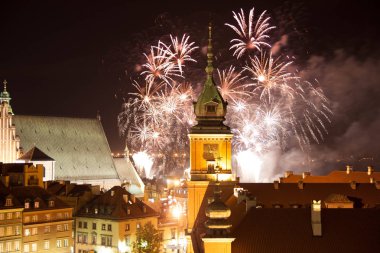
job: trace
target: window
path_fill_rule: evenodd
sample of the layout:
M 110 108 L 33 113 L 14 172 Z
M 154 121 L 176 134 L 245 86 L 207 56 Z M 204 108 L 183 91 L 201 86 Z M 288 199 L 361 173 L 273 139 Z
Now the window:
M 24 252 L 29 252 L 29 244 L 24 244 Z
M 12 198 L 7 198 L 6 201 L 5 206 L 12 206 L 13 205 Z
M 140 229 L 141 225 L 140 223 L 137 223 L 136 226 L 137 229 Z
M 4 252 L 4 246 L 2 242 L 0 242 L 0 252 Z
M 24 230 L 24 236 L 30 236 L 30 228 L 29 230 L 28 228 Z
M 37 243 L 32 243 L 31 251 L 34 252 L 38 251 L 37 250 Z
M 106 231 L 104 230 L 106 230 L 106 225 L 104 224 L 102 224 L 102 230 Z
M 15 235 L 20 235 L 20 226 L 15 226 Z
M 14 250 L 16 251 L 20 251 L 20 240 L 19 242 L 18 240 L 14 242 Z
M 0 236 L 4 236 L 4 227 L 0 227 Z
M 86 244 L 88 243 L 88 235 L 87 234 L 83 234 L 83 243 Z
M 83 228 L 87 229 L 87 222 L 83 222 Z
M 177 229 L 173 228 L 171 230 L 171 239 L 175 239 L 175 236 L 176 230 Z
M 45 220 L 48 221 L 51 219 L 51 215 L 50 214 L 46 214 L 45 216 Z
M 4 213 L 0 213 L 0 220 L 4 220 Z
M 78 228 L 82 228 L 82 222 L 80 220 L 78 223 Z
M 25 206 L 24 204 L 25 209 L 29 209 L 30 207 L 30 203 L 29 202 L 25 202 Z M 28 246 L 29 248 L 29 245 Z
M 50 233 L 50 226 L 45 226 L 44 229 L 44 233 Z
M 129 231 L 130 229 L 130 224 L 126 224 L 126 226 L 125 231 Z
M 32 222 L 38 222 L 38 216 L 37 215 L 33 215 L 32 218 Z
M 62 225 L 57 225 L 57 230 L 58 232 L 62 231 Z
M 44 240 L 44 248 L 45 250 L 49 249 L 50 244 L 49 240 Z
M 15 212 L 15 216 L 17 219 L 21 218 L 21 212 Z
M 94 211 L 95 214 L 98 214 L 98 208 L 95 208 Z
M 211 113 L 215 113 L 216 111 L 216 106 L 214 105 L 206 105 L 206 112 Z
M 54 207 L 54 200 L 49 200 L 48 204 L 50 208 L 51 207 Z
M 96 230 L 96 223 L 92 223 L 92 229 L 95 230 Z
M 60 239 L 59 238 L 56 242 L 56 246 L 57 248 L 61 248 L 62 246 L 62 240 Z
M 110 236 L 102 235 L 101 238 L 101 245 L 106 246 L 112 246 L 112 236 Z
M 6 242 L 6 250 L 5 248 L 6 252 L 11 252 L 12 250 L 12 242 Z
M 107 230 L 110 231 L 112 231 L 112 224 L 108 224 Z
M 69 229 L 69 224 L 65 223 L 67 224 L 62 225 L 64 226 L 64 231 L 68 231 Z
M 13 234 L 13 230 L 11 226 L 8 226 L 6 229 L 6 234 L 8 235 L 12 235 Z
M 93 233 L 91 236 L 91 244 L 95 245 L 97 241 L 97 237 L 96 233 Z
M 12 219 L 12 213 L 7 213 L 6 218 L 7 219 Z
M 39 201 L 35 201 L 34 204 L 34 208 L 39 208 Z M 33 247 L 32 250 L 33 252 Z
M 36 228 L 32 228 L 32 235 L 37 235 L 38 233 L 38 228 L 34 227 Z M 33 250 L 32 249 L 32 251 L 33 251 Z
M 83 240 L 81 239 L 83 238 L 82 234 L 78 234 L 77 237 L 77 241 L 78 243 L 82 243 Z
M 65 212 L 64 214 L 64 218 L 67 219 L 70 217 L 68 212 Z
M 64 247 L 68 247 L 69 245 L 69 240 L 68 239 L 64 239 L 63 241 L 63 245 Z

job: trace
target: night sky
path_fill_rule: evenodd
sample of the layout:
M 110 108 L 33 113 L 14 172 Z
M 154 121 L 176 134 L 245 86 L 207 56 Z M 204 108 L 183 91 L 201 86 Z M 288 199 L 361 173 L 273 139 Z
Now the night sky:
M 190 20 L 197 20 L 202 25 L 203 19 L 199 18 L 208 15 L 215 18 L 216 31 L 224 29 L 222 22 L 232 22 L 232 11 L 243 7 L 247 12 L 253 6 L 261 12 L 266 9 L 273 17 L 281 9 L 290 14 L 294 10 L 294 16 L 304 23 L 300 24 L 306 39 L 301 51 L 293 50 L 297 55 L 303 68 L 318 78 L 327 95 L 333 102 L 334 116 L 330 132 L 325 144 L 320 145 L 317 149 L 324 150 L 324 154 L 319 154 L 322 160 L 332 150 L 343 148 L 346 155 L 354 152 L 374 156 L 379 155 L 380 137 L 378 131 L 380 126 L 379 63 L 379 31 L 374 1 L 340 1 L 336 0 L 324 1 L 306 1 L 289 4 L 282 1 L 214 1 L 136 1 L 0 1 L 0 25 L 1 29 L 0 42 L 0 78 L 8 80 L 8 88 L 13 99 L 11 103 L 15 114 L 26 115 L 39 115 L 95 118 L 99 109 L 104 128 L 112 150 L 116 152 L 123 149 L 124 141 L 118 136 L 117 115 L 120 111 L 123 95 L 131 90 L 130 81 L 124 74 L 133 58 L 118 52 L 132 53 L 136 36 L 149 37 L 158 21 L 166 18 L 192 26 Z M 289 48 L 298 48 L 296 42 L 293 47 L 290 40 Z M 134 51 L 133 55 L 144 53 Z

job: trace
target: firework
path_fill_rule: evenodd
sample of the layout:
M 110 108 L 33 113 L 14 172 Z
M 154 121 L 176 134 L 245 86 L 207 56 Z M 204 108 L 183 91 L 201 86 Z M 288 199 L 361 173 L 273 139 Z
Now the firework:
M 229 49 L 234 49 L 233 55 L 239 58 L 246 52 L 252 50 L 261 51 L 263 47 L 271 47 L 266 41 L 269 37 L 267 33 L 271 30 L 275 28 L 269 24 L 270 17 L 265 17 L 266 12 L 265 11 L 261 14 L 256 22 L 254 22 L 254 7 L 249 11 L 248 23 L 246 22 L 245 15 L 243 9 L 238 13 L 233 12 L 233 16 L 237 23 L 237 26 L 232 25 L 227 23 L 225 24 L 234 30 L 239 37 L 231 40 L 232 45 Z

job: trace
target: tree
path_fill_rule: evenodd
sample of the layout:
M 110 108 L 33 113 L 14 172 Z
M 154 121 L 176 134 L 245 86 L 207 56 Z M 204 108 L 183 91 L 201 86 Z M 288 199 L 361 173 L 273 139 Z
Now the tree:
M 132 243 L 133 249 L 133 253 L 159 253 L 160 251 L 161 246 L 162 242 L 162 237 L 160 232 L 155 228 L 151 222 L 147 222 L 144 226 L 137 230 L 136 237 L 136 241 Z

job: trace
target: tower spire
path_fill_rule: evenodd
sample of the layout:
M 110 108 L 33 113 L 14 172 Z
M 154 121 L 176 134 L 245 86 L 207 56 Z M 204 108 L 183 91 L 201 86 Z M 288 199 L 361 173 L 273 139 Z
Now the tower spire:
M 210 21 L 208 29 L 209 29 L 208 45 L 207 50 L 207 63 L 208 63 L 206 68 L 207 78 L 212 78 L 213 68 L 213 61 L 212 44 L 212 25 Z M 205 82 L 208 84 L 212 84 L 212 82 Z
M 0 104 L 6 103 L 7 105 L 8 103 L 8 113 L 13 115 L 13 113 L 12 109 L 10 105 L 10 101 L 11 99 L 10 95 L 7 91 L 7 83 L 8 83 L 5 79 L 3 82 L 3 90 L 4 91 L 0 92 Z
M 7 82 L 6 80 L 3 81 L 4 89 L 3 91 L 6 92 Z

